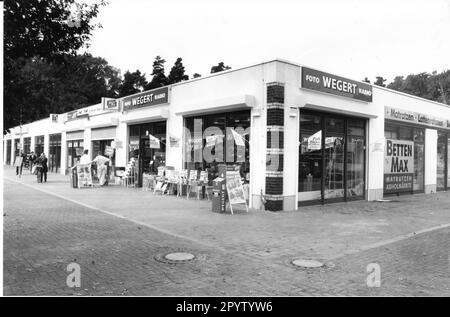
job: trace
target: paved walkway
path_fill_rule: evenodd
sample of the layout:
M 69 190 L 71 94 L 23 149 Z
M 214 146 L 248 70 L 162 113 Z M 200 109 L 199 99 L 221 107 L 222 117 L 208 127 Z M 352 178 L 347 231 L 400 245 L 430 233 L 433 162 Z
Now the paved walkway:
M 345 295 L 423 295 L 450 296 L 449 252 L 450 246 L 450 228 L 444 228 L 419 235 L 384 246 L 374 248 L 328 262 L 326 267 L 318 270 L 303 270 L 295 268 L 286 261 L 282 262 L 250 253 L 227 251 L 186 240 L 104 213 L 9 180 L 5 180 L 4 197 L 5 212 L 4 221 L 4 295 L 132 295 L 237 296 L 256 295 L 260 296 Z M 196 259 L 191 262 L 176 264 L 160 262 L 163 254 L 181 250 L 196 254 Z M 369 263 L 378 263 L 381 268 L 381 288 L 369 288 L 366 283 L 367 273 L 366 268 Z M 65 282 L 69 273 L 65 270 L 70 263 L 78 263 L 81 269 L 81 287 L 69 288 Z
M 203 245 L 227 251 L 239 252 L 257 258 L 271 259 L 279 263 L 294 257 L 307 257 L 326 261 L 391 242 L 400 240 L 427 229 L 450 225 L 450 192 L 427 195 L 420 194 L 397 197 L 391 202 L 370 202 L 362 201 L 321 206 L 303 207 L 298 211 L 273 213 L 266 211 L 253 210 L 249 213 L 242 212 L 234 215 L 214 213 L 210 211 L 210 202 L 191 199 L 157 195 L 137 189 L 126 188 L 115 186 L 90 189 L 71 189 L 67 176 L 49 174 L 49 183 L 37 184 L 34 176 L 24 174 L 20 180 L 14 174 L 12 169 L 7 167 L 5 171 L 5 178 L 17 181 L 42 191 L 80 203 L 85 207 L 90 207 L 129 219 L 140 225 L 145 226 Z

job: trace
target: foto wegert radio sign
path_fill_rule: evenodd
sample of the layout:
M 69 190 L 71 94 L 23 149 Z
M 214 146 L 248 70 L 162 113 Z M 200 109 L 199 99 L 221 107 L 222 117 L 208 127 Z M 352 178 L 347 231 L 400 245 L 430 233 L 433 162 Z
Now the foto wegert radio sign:
M 303 88 L 314 90 L 322 92 L 359 100 L 367 102 L 372 102 L 372 86 L 367 84 L 362 83 L 327 73 L 304 67 L 302 67 L 301 86 Z
M 133 109 L 144 107 L 157 105 L 167 103 L 169 102 L 168 97 L 168 87 L 163 87 L 161 88 L 143 92 L 138 94 L 123 98 L 123 110 L 126 111 Z

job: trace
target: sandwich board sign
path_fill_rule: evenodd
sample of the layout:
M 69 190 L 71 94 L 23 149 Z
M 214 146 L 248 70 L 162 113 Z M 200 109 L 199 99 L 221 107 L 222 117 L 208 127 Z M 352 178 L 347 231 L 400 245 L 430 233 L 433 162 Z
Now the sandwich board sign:
M 244 204 L 247 212 L 248 212 L 248 208 L 247 203 L 245 198 L 244 189 L 242 185 L 239 171 L 226 171 L 226 186 L 228 198 L 230 206 L 231 212 L 233 215 L 233 205 L 240 204 Z

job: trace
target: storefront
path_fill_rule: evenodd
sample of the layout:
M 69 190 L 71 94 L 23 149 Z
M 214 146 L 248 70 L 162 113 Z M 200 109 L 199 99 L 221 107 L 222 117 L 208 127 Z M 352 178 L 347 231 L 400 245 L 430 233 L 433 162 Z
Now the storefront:
M 37 156 L 41 156 L 39 155 L 44 152 L 44 142 L 45 138 L 44 135 L 40 135 L 35 137 L 35 146 L 34 151 Z
M 437 190 L 441 191 L 450 189 L 450 170 L 449 172 L 450 164 L 450 132 L 444 131 L 438 131 L 437 152 Z
M 48 164 L 48 168 L 50 172 L 52 172 L 57 173 L 60 168 L 61 164 L 61 135 L 62 134 L 59 133 L 55 134 L 51 134 L 49 137 L 49 145 Z M 43 143 L 42 146 L 43 148 Z
M 389 155 L 389 148 L 385 152 L 386 159 L 384 164 L 391 164 L 390 168 L 385 170 L 385 174 L 398 174 L 404 178 L 408 174 L 412 174 L 412 180 L 400 181 L 392 181 L 391 188 L 386 188 L 388 182 L 390 181 L 385 179 L 384 194 L 387 195 L 395 194 L 396 195 L 405 193 L 409 194 L 418 193 L 423 193 L 425 185 L 424 181 L 425 159 L 425 130 L 423 127 L 411 125 L 401 124 L 397 122 L 390 121 L 386 121 L 385 126 L 385 136 L 387 145 L 391 141 L 395 140 L 394 144 L 408 145 L 409 141 L 412 145 L 412 151 L 406 155 L 402 155 L 398 150 L 399 164 L 398 171 L 393 171 L 394 167 L 391 163 L 393 158 Z M 414 158 L 401 170 L 402 166 L 399 165 L 407 159 L 401 156 L 405 157 L 409 156 Z M 410 182 L 410 187 L 406 184 Z M 397 190 L 393 189 L 397 186 Z M 397 156 L 394 153 L 393 157 Z
M 234 172 L 235 180 L 239 177 L 246 192 L 246 202 L 250 208 L 275 211 L 301 209 L 303 205 L 350 201 L 364 199 L 370 201 L 389 199 L 393 195 L 421 193 L 427 194 L 450 189 L 450 106 L 310 68 L 291 62 L 277 59 L 238 69 L 229 70 L 116 99 L 104 99 L 101 103 L 12 128 L 5 138 L 5 162 L 13 163 L 21 148 L 28 152 L 30 136 L 36 155 L 48 150 L 49 170 L 63 174 L 78 161 L 84 149 L 88 149 L 91 160 L 100 152 L 111 157 L 114 168 L 114 183 L 129 186 L 143 186 L 149 191 L 157 188 L 155 182 L 166 182 L 166 193 L 188 196 L 188 190 L 203 186 L 201 197 L 208 198 L 211 180 L 217 177 L 218 164 L 225 163 Z M 175 188 L 174 184 L 178 184 L 183 188 Z
M 365 199 L 365 144 L 366 140 L 365 131 L 366 123 L 364 119 L 341 116 L 335 114 L 316 112 L 305 110 L 300 112 L 299 180 L 299 204 L 322 203 Z
M 184 168 L 190 170 L 207 171 L 209 180 L 215 179 L 218 175 L 218 164 L 239 165 L 241 176 L 245 183 L 248 183 L 250 179 L 250 110 L 231 112 L 189 117 L 185 118 L 185 147 Z M 243 143 L 236 143 L 234 133 L 238 133 L 242 137 Z
M 76 165 L 83 153 L 84 147 L 84 131 L 75 131 L 71 132 L 67 132 L 66 134 L 67 146 L 67 165 L 66 174 L 70 168 Z
M 166 165 L 166 124 L 165 120 L 160 122 L 153 122 L 129 125 L 129 136 L 128 153 L 129 161 L 135 160 L 134 173 L 136 174 L 134 178 L 137 186 L 142 186 L 143 174 L 157 174 L 158 170 L 158 167 Z
M 106 156 L 111 158 L 111 165 L 114 166 L 115 160 L 115 153 L 113 150 L 111 157 L 109 154 L 107 149 L 110 148 L 112 144 L 116 137 L 116 125 L 111 127 L 96 128 L 91 130 L 91 149 L 93 158 L 99 154 Z

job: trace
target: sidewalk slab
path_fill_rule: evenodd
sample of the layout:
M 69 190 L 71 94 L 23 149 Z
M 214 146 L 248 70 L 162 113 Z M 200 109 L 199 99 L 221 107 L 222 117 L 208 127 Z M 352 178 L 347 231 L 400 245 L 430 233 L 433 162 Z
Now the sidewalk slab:
M 4 179 L 11 179 L 62 197 L 118 215 L 148 226 L 207 245 L 277 262 L 284 263 L 295 257 L 301 257 L 325 260 L 331 260 L 348 253 L 353 253 L 384 242 L 395 241 L 411 233 L 434 227 L 450 224 L 450 191 L 427 195 L 421 194 L 396 197 L 390 202 L 374 202 L 360 201 L 319 206 L 302 207 L 297 211 L 272 213 L 267 211 L 252 210 L 248 213 L 240 212 L 234 215 L 213 213 L 209 201 L 157 195 L 137 188 L 127 188 L 115 186 L 80 189 L 70 188 L 69 177 L 57 174 L 49 174 L 49 183 L 37 184 L 35 176 L 25 174 L 19 179 L 12 168 L 4 167 Z

